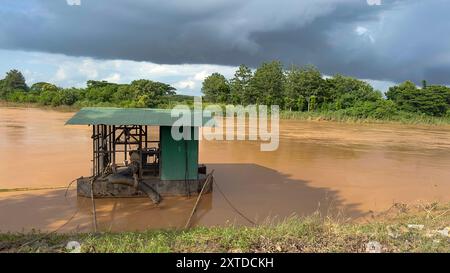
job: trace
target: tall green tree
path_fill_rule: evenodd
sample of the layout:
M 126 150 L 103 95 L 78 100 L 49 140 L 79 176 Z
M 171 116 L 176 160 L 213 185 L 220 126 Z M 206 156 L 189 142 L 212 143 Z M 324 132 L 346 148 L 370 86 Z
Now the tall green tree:
M 250 81 L 250 85 L 251 91 L 250 93 L 251 97 L 248 97 L 248 103 L 251 104 L 257 103 L 259 104 L 274 105 L 278 105 L 282 108 L 284 103 L 283 97 L 284 91 L 284 78 L 283 67 L 280 61 L 273 61 L 271 62 L 267 62 L 258 67 Z
M 386 97 L 400 105 L 404 103 L 406 99 L 407 100 L 410 99 L 412 94 L 416 91 L 417 87 L 416 86 L 413 82 L 409 81 L 406 81 L 398 85 L 390 87 L 388 91 L 386 93 Z
M 249 84 L 252 77 L 252 72 L 250 68 L 244 65 L 240 65 L 230 82 L 230 94 L 231 92 L 230 102 L 233 104 L 243 104 L 248 101 L 249 93 L 251 92 Z
M 303 111 L 306 101 L 304 101 L 304 97 L 301 93 L 301 70 L 298 66 L 292 65 L 289 70 L 285 74 L 284 94 L 285 100 L 285 109 Z
M 205 78 L 202 84 L 202 88 L 201 90 L 205 97 L 205 100 L 212 102 L 226 103 L 231 102 L 230 95 L 230 86 L 226 78 L 222 74 L 218 73 L 213 73 L 213 74 Z
M 111 102 L 114 94 L 117 90 L 118 86 L 118 84 L 112 83 L 105 81 L 100 81 L 91 80 L 87 81 L 87 88 L 85 94 L 85 98 L 89 101 L 94 103 L 95 104 L 103 103 L 107 102 Z
M 298 109 L 299 106 L 303 108 L 303 98 L 308 102 L 310 102 L 313 95 L 314 97 L 313 101 L 315 105 L 312 107 L 308 107 L 308 109 L 313 109 L 317 108 L 317 105 L 325 101 L 327 97 L 327 91 L 325 81 L 322 76 L 319 70 L 313 66 L 308 65 L 302 68 L 296 66 L 292 66 L 286 73 L 285 96 L 289 98 L 293 98 L 296 103 L 292 102 L 293 105 L 286 106 L 289 108 L 293 107 Z M 299 97 L 301 102 L 299 103 Z
M 429 115 L 438 116 L 443 116 L 447 113 L 450 106 L 450 88 L 444 86 L 434 85 L 430 85 L 421 90 L 421 96 L 419 96 L 420 100 L 418 100 L 420 107 L 420 111 Z
M 407 81 L 397 86 L 390 87 L 386 95 L 387 98 L 395 102 L 398 106 L 400 110 L 411 112 L 418 112 L 434 116 L 444 116 L 449 108 L 450 96 L 450 87 L 431 85 L 421 89 L 416 86 L 412 81 Z
M 58 89 L 59 88 L 55 85 L 50 83 L 44 82 L 36 82 L 38 83 L 34 83 L 30 88 L 30 91 L 38 92 L 49 91 L 57 91 Z
M 382 98 L 381 92 L 374 90 L 372 86 L 366 82 L 352 77 L 346 77 L 338 74 L 333 77 L 326 80 L 328 92 L 329 101 L 335 103 L 337 109 L 343 109 L 354 106 L 357 102 L 365 101 L 374 102 Z
M 26 84 L 25 79 L 23 75 L 19 70 L 13 69 L 6 73 L 6 75 L 2 82 L 2 84 L 0 87 L 0 97 L 4 98 L 8 95 L 7 94 L 12 92 L 16 90 L 21 91 L 26 91 L 28 90 L 28 86 Z
M 299 94 L 306 97 L 315 96 L 318 98 L 322 98 L 326 95 L 326 91 L 323 78 L 321 73 L 315 66 L 308 65 L 300 69 L 299 78 L 298 80 Z
M 124 106 L 125 105 L 129 105 L 135 99 L 135 95 L 133 93 L 130 89 L 130 86 L 127 84 L 122 84 L 124 85 L 119 85 L 116 91 L 113 95 L 112 100 L 115 104 Z
M 141 80 L 136 80 L 131 83 L 130 88 L 131 91 L 134 95 L 137 102 L 137 106 L 142 107 L 155 107 L 159 105 L 162 101 L 161 100 L 163 96 L 175 94 L 175 88 L 167 84 L 144 79 L 139 79 Z
M 426 80 L 422 80 L 422 89 L 428 88 L 427 87 L 427 81 Z

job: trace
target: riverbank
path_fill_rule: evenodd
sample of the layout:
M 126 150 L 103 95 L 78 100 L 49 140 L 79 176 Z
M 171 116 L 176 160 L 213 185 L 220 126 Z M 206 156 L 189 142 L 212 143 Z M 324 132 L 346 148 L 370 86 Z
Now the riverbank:
M 396 124 L 417 125 L 450 126 L 450 117 L 435 117 L 424 115 L 408 113 L 399 113 L 396 115 L 389 118 L 382 118 L 382 119 L 370 117 L 361 117 L 348 115 L 344 112 L 334 111 L 309 112 L 282 111 L 280 114 L 280 119 L 284 119 L 289 120 L 289 119 L 315 121 L 325 121 L 349 123 L 364 123 L 387 124 Z
M 63 105 L 59 106 L 51 106 L 49 105 L 47 106 L 36 103 L 24 103 L 12 102 L 1 100 L 0 101 L 0 107 L 7 107 L 28 108 L 34 108 L 48 110 L 53 110 L 61 112 L 74 112 L 78 111 L 81 107 Z
M 187 230 L 176 230 L 172 229 L 158 230 L 150 230 L 142 232 L 63 234 L 29 233 L 25 234 L 15 233 L 0 234 L 0 252 L 67 252 L 66 245 L 69 241 L 78 241 L 81 245 L 81 252 L 366 252 L 368 247 L 372 247 L 374 251 L 389 252 L 445 252 L 450 253 L 450 238 L 448 234 L 450 227 L 450 204 L 442 204 L 433 203 L 425 205 L 410 206 L 403 204 L 395 204 L 388 210 L 363 223 L 348 222 L 344 219 L 325 219 L 317 214 L 306 217 L 291 217 L 281 223 L 275 224 L 266 223 L 255 227 L 240 227 L 236 226 L 222 227 L 198 227 Z
M 363 123 L 386 124 L 396 124 L 419 125 L 446 126 L 450 126 L 450 117 L 434 117 L 425 115 L 409 113 L 400 113 L 397 115 L 390 118 L 382 118 L 382 119 L 370 117 L 363 117 L 353 116 L 341 111 L 322 111 L 308 112 L 286 111 L 281 111 L 280 115 L 280 119 L 287 120 L 323 121 L 337 122 L 342 123 Z M 35 103 L 21 103 L 4 101 L 0 101 L 0 107 L 11 107 L 34 108 L 64 112 L 75 112 L 82 108 L 81 107 L 64 105 L 58 106 L 46 106 Z

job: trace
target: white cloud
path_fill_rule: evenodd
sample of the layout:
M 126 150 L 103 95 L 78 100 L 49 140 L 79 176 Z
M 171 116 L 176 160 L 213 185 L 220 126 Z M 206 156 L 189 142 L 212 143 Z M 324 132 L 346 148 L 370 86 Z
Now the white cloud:
M 365 79 L 361 79 L 369 83 L 375 89 L 383 92 L 384 94 L 387 90 L 388 92 L 389 87 L 396 85 L 397 83 L 390 81 L 379 80 Z
M 44 81 L 53 83 L 62 87 L 84 87 L 87 80 L 92 79 L 92 75 L 97 75 L 97 79 L 105 80 L 110 82 L 119 83 L 128 83 L 137 79 L 150 79 L 167 83 L 177 88 L 177 93 L 189 95 L 201 95 L 202 80 L 214 72 L 219 72 L 227 78 L 231 78 L 237 68 L 229 66 L 209 65 L 163 65 L 146 62 L 139 62 L 120 60 L 99 60 L 82 57 L 69 57 L 64 55 L 33 52 L 2 50 L 0 48 L 0 59 L 8 59 L 10 63 L 0 62 L 0 74 L 3 74 L 13 68 L 17 68 L 23 72 L 29 86 L 36 82 Z M 395 83 L 388 81 L 380 81 L 367 79 L 368 82 L 381 91 L 385 91 Z
M 114 83 L 120 83 L 121 77 L 122 76 L 118 73 L 114 73 L 110 75 L 109 76 L 102 79 L 103 80 Z
M 96 62 L 95 64 L 94 60 L 89 58 L 82 61 L 82 63 L 79 67 L 78 69 L 81 74 L 91 78 L 91 79 L 95 79 L 97 78 L 99 73 L 98 72 L 96 66 Z
M 206 77 L 210 75 L 211 73 L 205 70 L 204 70 L 200 72 L 199 72 L 194 75 L 194 79 L 197 81 L 203 81 Z
M 360 26 L 357 26 L 355 30 L 356 33 L 361 36 L 362 35 L 366 34 L 368 31 L 368 29 L 364 27 Z
M 0 73 L 5 73 L 12 68 L 16 68 L 24 72 L 29 85 L 40 81 L 51 82 L 62 87 L 85 87 L 87 80 L 104 80 L 116 83 L 129 83 L 134 80 L 141 79 L 148 79 L 167 83 L 177 88 L 177 93 L 181 94 L 200 95 L 202 82 L 207 76 L 215 72 L 219 72 L 228 78 L 232 77 L 237 67 L 216 65 L 198 64 L 182 64 L 176 65 L 158 64 L 147 62 L 140 62 L 124 60 L 101 60 L 84 57 L 72 57 L 60 54 L 4 50 L 0 50 L 0 59 L 8 57 L 10 63 L 0 62 Z
M 67 5 L 74 6 L 80 6 L 81 4 L 81 0 L 66 0 Z
M 184 80 L 173 84 L 174 87 L 176 88 L 185 89 L 189 89 L 193 90 L 196 86 L 196 82 L 192 80 Z
M 357 26 L 355 29 L 356 34 L 363 37 L 367 38 L 371 43 L 374 43 L 375 41 L 375 39 L 371 33 L 368 28 L 361 26 Z
M 59 67 L 55 74 L 53 78 L 54 81 L 59 82 L 63 81 L 67 79 L 67 74 L 64 68 L 65 67 Z
M 371 6 L 374 5 L 380 5 L 382 4 L 382 0 L 367 0 L 367 4 Z

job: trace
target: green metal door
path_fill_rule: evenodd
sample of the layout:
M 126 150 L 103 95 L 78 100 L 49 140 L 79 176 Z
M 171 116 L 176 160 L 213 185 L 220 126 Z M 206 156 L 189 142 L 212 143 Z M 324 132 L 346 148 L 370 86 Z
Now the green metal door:
M 160 159 L 161 171 L 160 180 L 193 180 L 198 179 L 198 140 L 181 140 L 177 141 L 172 138 L 171 133 L 171 126 L 160 126 L 160 142 L 161 155 Z M 199 129 L 196 127 L 191 127 L 191 136 L 194 137 L 194 131 Z

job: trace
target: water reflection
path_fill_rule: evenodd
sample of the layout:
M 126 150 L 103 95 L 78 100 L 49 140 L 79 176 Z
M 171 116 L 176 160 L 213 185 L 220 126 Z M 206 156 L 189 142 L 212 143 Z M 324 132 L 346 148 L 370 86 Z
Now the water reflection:
M 269 220 L 274 221 L 281 220 L 294 214 L 299 215 L 308 215 L 318 211 L 324 216 L 342 213 L 348 216 L 357 217 L 365 214 L 357 209 L 358 204 L 348 203 L 341 199 L 337 191 L 326 188 L 318 188 L 310 186 L 308 182 L 295 179 L 272 169 L 253 164 L 210 164 L 209 168 L 215 170 L 216 181 L 220 186 L 222 193 L 215 186 L 212 193 L 204 195 L 192 220 L 192 225 L 210 226 L 231 224 L 236 225 L 248 225 L 249 223 L 235 212 L 223 197 L 222 192 L 232 204 L 253 221 L 259 223 Z M 1 230 L 39 229 L 50 230 L 59 227 L 76 212 L 76 217 L 68 224 L 60 231 L 87 231 L 92 230 L 92 207 L 90 198 L 76 197 L 74 190 L 70 191 L 68 197 L 64 199 L 64 190 L 46 190 L 42 191 L 16 192 L 4 193 L 0 201 Z M 96 200 L 97 218 L 99 230 L 106 231 L 143 230 L 150 228 L 182 228 L 188 219 L 195 203 L 197 197 L 166 197 L 160 205 L 156 206 L 146 198 L 109 198 Z M 233 179 L 229 179 L 231 172 Z

